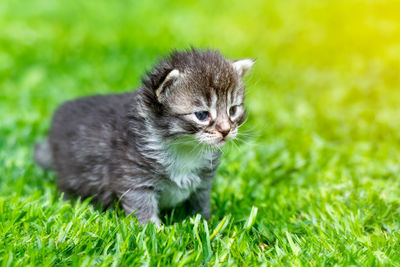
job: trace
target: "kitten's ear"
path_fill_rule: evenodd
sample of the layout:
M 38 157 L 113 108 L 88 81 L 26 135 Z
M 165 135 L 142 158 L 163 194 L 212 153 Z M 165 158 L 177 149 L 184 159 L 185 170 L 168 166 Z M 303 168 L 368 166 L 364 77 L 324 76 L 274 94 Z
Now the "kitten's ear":
M 253 66 L 254 62 L 254 60 L 250 59 L 242 59 L 240 60 L 236 60 L 232 62 L 232 65 L 234 69 L 238 74 L 240 78 L 243 78 L 251 68 Z
M 170 71 L 161 84 L 156 90 L 155 92 L 158 100 L 160 101 L 165 97 L 168 92 L 168 89 L 177 81 L 181 74 L 178 69 L 172 69 L 174 70 Z

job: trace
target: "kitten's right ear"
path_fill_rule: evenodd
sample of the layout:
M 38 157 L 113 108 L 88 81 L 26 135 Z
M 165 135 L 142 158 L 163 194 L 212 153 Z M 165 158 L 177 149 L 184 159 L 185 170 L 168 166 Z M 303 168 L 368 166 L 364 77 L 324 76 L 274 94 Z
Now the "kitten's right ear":
M 156 90 L 155 92 L 158 100 L 160 102 L 165 98 L 168 93 L 169 90 L 178 79 L 180 77 L 181 73 L 176 69 L 172 69 L 174 70 L 170 71 L 161 84 Z
M 238 74 L 240 78 L 244 78 L 244 77 L 252 67 L 255 62 L 254 60 L 250 59 L 243 59 L 239 60 L 235 60 L 232 64 L 233 67 Z

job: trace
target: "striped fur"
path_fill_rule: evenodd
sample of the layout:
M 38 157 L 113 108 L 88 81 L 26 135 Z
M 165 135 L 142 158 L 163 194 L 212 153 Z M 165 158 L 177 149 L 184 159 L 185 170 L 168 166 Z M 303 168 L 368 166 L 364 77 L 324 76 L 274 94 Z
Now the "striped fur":
M 54 169 L 58 174 L 59 189 L 69 196 L 92 197 L 106 207 L 119 200 L 126 213 L 133 213 L 140 223 L 153 222 L 159 225 L 158 213 L 160 208 L 173 207 L 183 201 L 187 201 L 194 212 L 199 212 L 207 218 L 211 215 L 209 197 L 220 154 L 216 147 L 222 146 L 226 141 L 235 138 L 238 126 L 243 122 L 245 117 L 243 77 L 253 63 L 248 59 L 236 61 L 227 60 L 217 51 L 192 49 L 187 51 L 175 51 L 161 61 L 148 73 L 142 79 L 143 85 L 132 93 L 92 96 L 71 101 L 64 103 L 55 113 L 47 140 L 36 148 L 35 160 L 42 167 Z M 207 112 L 208 116 L 206 120 L 199 120 L 195 112 Z

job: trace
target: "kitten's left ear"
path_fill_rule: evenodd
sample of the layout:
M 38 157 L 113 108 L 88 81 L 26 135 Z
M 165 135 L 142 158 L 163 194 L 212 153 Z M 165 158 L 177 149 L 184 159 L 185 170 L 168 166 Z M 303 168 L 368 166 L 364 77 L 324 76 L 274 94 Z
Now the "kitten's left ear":
M 239 60 L 233 61 L 232 65 L 234 69 L 238 74 L 240 78 L 243 78 L 251 68 L 253 65 L 255 61 L 251 59 L 243 59 Z
M 172 69 L 174 70 L 170 71 L 161 84 L 156 90 L 155 92 L 158 100 L 159 101 L 161 102 L 165 97 L 168 92 L 168 91 L 178 79 L 180 77 L 181 73 L 176 69 Z

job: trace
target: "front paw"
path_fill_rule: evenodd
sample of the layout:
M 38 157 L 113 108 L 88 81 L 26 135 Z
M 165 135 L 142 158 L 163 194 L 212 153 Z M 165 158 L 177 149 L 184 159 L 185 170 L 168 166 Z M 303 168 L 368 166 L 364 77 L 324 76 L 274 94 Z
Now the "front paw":
M 161 220 L 156 216 L 152 216 L 154 217 L 151 217 L 149 221 L 147 221 L 155 224 L 157 228 L 160 228 L 162 224 Z
M 190 212 L 191 216 L 192 215 L 200 214 L 204 219 L 209 220 L 211 217 L 211 213 L 210 209 L 193 208 L 193 206 Z
M 137 216 L 137 219 L 140 225 L 145 225 L 149 223 L 151 223 L 155 224 L 158 229 L 162 224 L 161 220 L 157 217 L 159 216 L 154 215 L 149 218 L 148 217 L 146 218 L 141 218 Z
M 211 217 L 211 212 L 209 211 L 203 211 L 202 210 L 201 215 L 204 219 L 209 220 Z

